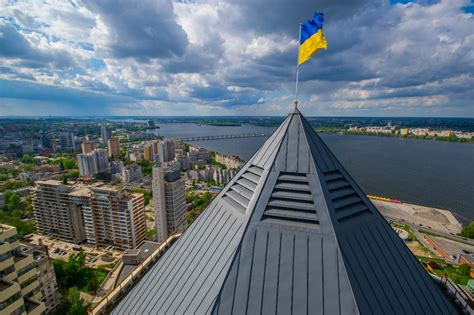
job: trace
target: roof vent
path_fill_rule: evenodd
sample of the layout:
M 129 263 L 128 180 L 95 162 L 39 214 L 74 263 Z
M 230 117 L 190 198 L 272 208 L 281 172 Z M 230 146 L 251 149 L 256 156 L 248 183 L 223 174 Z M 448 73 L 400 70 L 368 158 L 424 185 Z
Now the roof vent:
M 242 214 L 244 213 L 251 199 L 261 177 L 263 170 L 262 168 L 252 165 L 244 172 L 241 176 L 230 188 L 224 195 L 223 200 L 225 201 Z
M 294 173 L 281 173 L 276 183 L 269 201 L 262 217 L 262 222 L 275 223 L 312 228 L 319 227 L 319 221 L 306 174 Z
M 342 222 L 355 217 L 367 214 L 371 212 L 350 184 L 341 173 L 339 170 L 333 170 L 324 173 L 324 176 L 332 203 L 335 211 L 338 222 Z

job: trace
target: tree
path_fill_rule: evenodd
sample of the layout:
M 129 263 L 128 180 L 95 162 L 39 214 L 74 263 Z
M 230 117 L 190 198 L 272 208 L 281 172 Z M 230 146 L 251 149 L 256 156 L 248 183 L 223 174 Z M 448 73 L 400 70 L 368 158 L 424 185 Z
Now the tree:
M 474 221 L 472 221 L 462 230 L 461 235 L 462 236 L 467 237 L 473 239 L 474 239 Z
M 64 171 L 65 169 L 64 163 L 62 158 L 59 163 L 59 165 L 60 171 Z
M 466 264 L 461 264 L 463 265 L 460 265 L 458 269 L 461 274 L 467 276 L 471 275 L 470 274 L 471 267 L 470 266 Z
M 69 308 L 67 312 L 68 315 L 82 315 L 87 313 L 87 308 L 84 304 L 84 300 L 80 297 L 80 292 L 78 288 L 77 287 L 73 287 L 68 290 L 68 294 L 67 301 L 69 305 Z

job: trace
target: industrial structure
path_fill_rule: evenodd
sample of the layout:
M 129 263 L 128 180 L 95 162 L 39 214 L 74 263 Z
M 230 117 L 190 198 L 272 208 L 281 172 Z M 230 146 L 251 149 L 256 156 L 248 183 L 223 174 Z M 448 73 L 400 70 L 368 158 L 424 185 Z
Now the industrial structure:
M 402 313 L 449 314 L 457 312 L 436 282 L 432 279 L 302 115 L 296 108 L 203 213 L 119 304 L 113 309 L 112 314 L 276 314 L 367 314 Z

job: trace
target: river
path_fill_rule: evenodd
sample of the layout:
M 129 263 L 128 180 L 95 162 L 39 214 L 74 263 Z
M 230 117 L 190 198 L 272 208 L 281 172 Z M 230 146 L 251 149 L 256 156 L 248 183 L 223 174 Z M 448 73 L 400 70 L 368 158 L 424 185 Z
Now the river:
M 415 204 L 450 210 L 467 219 L 474 220 L 474 145 L 467 143 L 457 143 L 427 140 L 421 140 L 368 136 L 354 136 L 338 134 L 321 134 L 322 138 L 345 167 L 367 194 L 383 196 Z M 165 137 L 176 138 L 194 136 L 221 135 L 245 133 L 250 132 L 272 132 L 274 128 L 245 125 L 237 127 L 225 127 L 179 123 L 174 124 L 163 124 L 155 131 Z M 242 138 L 240 139 L 231 139 L 193 142 L 193 144 L 228 155 L 237 155 L 246 160 L 250 158 L 267 138 Z

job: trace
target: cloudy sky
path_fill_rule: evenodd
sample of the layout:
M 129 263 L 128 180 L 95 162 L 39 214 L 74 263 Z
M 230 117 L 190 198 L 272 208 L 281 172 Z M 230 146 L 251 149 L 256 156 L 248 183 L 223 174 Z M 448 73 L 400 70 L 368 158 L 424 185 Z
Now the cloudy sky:
M 325 13 L 324 31 L 328 42 L 328 50 L 321 52 L 301 67 L 300 77 L 301 109 L 306 115 L 337 116 L 429 116 L 474 117 L 474 7 L 470 0 L 415 1 L 353 0 L 189 0 L 179 1 L 157 0 L 125 1 L 108 0 L 40 1 L 0 1 L 0 115 L 284 115 L 291 109 L 294 92 L 295 66 L 297 50 L 298 23 L 307 20 L 315 10 Z

